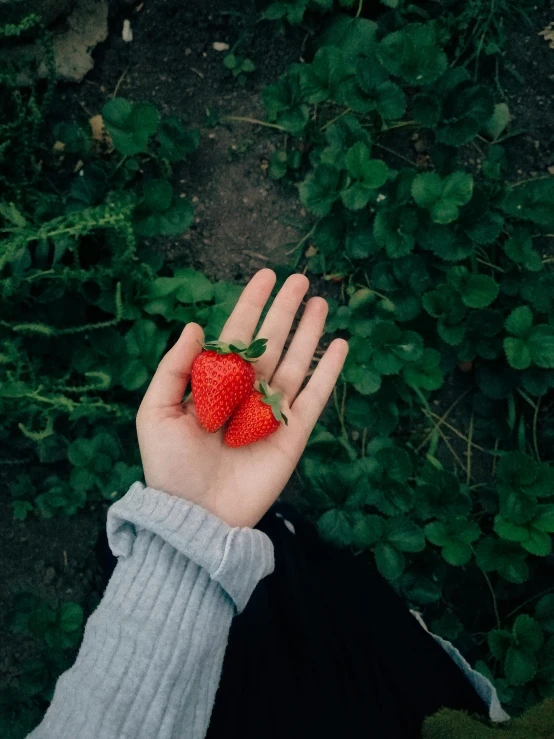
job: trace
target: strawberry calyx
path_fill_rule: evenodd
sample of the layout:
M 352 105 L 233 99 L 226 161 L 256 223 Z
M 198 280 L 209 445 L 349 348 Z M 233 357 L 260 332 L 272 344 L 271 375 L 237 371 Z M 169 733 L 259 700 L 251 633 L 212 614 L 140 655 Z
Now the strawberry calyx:
M 269 393 L 269 389 L 266 382 L 262 380 L 259 387 L 262 395 L 261 401 L 265 404 L 270 406 L 274 417 L 279 422 L 283 421 L 288 426 L 288 419 L 282 412 L 281 408 L 282 392 Z
M 217 341 L 211 341 L 203 344 L 203 349 L 209 351 L 213 351 L 220 355 L 236 354 L 245 360 L 252 363 L 257 361 L 265 352 L 268 339 L 262 338 L 255 340 L 249 345 L 239 341 L 228 343 Z

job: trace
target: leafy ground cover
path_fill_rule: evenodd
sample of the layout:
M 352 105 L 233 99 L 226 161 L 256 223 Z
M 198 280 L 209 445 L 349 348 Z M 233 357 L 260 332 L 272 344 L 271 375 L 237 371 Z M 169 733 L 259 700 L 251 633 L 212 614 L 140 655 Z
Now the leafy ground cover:
M 185 321 L 198 320 L 215 336 L 241 288 L 229 282 L 258 263 L 278 263 L 280 275 L 305 268 L 332 304 L 326 333 L 350 337 L 350 357 L 333 399 L 304 456 L 295 485 L 323 536 L 340 546 L 354 547 L 419 609 L 436 632 L 452 640 L 495 682 L 509 710 L 517 712 L 554 693 L 554 597 L 550 578 L 554 524 L 551 399 L 554 376 L 553 279 L 554 181 L 548 172 L 551 140 L 533 138 L 519 126 L 527 106 L 509 90 L 518 84 L 516 61 L 505 54 L 510 21 L 537 24 L 532 8 L 506 1 L 495 16 L 484 3 L 450 4 L 438 18 L 431 7 L 386 2 L 371 16 L 362 3 L 294 0 L 234 15 L 219 6 L 196 21 L 206 35 L 193 50 L 200 61 L 223 32 L 231 48 L 218 57 L 215 53 L 187 80 L 203 113 L 187 125 L 146 76 L 126 81 L 124 73 L 146 50 L 106 49 L 97 89 L 86 93 L 84 104 L 101 113 L 107 134 L 91 128 L 87 117 L 61 112 L 56 101 L 78 101 L 75 92 L 40 84 L 33 89 L 17 87 L 8 71 L 0 79 L 7 92 L 0 166 L 2 179 L 0 281 L 2 291 L 0 428 L 11 512 L 22 534 L 44 519 L 62 516 L 100 523 L 106 505 L 140 475 L 132 421 L 147 379 Z M 25 659 L 8 656 L 2 714 L 14 736 L 23 735 L 47 704 L 55 677 L 72 658 L 84 615 L 97 598 L 91 576 L 87 584 L 44 594 L 16 587 L 5 625 Z M 246 209 L 261 203 L 257 224 L 251 212 L 230 217 L 229 191 L 202 183 L 202 151 L 211 145 L 226 174 L 242 167 Z M 156 42 L 178 14 L 160 2 L 143 21 L 156 57 Z M 247 240 L 262 237 L 278 211 L 278 239 L 293 242 L 265 252 Z M 227 212 L 222 235 L 208 232 L 222 203 Z M 222 100 L 201 86 L 208 73 L 222 85 Z M 280 49 L 281 77 L 266 52 Z M 241 251 L 224 257 L 242 228 Z M 173 93 L 171 79 L 159 83 Z

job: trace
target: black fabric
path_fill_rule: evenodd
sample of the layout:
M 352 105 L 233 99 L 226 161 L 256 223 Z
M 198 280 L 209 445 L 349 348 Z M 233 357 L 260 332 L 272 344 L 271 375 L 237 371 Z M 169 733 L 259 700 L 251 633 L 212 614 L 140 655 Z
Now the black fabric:
M 258 584 L 244 612 L 233 620 L 221 678 L 207 739 L 340 739 L 398 739 L 420 736 L 422 720 L 444 706 L 487 715 L 486 707 L 453 661 L 421 626 L 389 585 L 352 554 L 335 550 L 321 541 L 313 527 L 300 519 L 290 507 L 278 505 L 258 525 L 273 541 L 276 559 L 276 571 Z M 297 534 L 291 533 L 276 512 L 292 522 Z
M 302 520 L 289 505 L 277 504 L 257 526 L 269 536 L 275 547 L 276 571 L 258 584 L 244 612 L 233 620 L 207 739 L 408 739 L 419 737 L 423 719 L 443 706 L 487 715 L 486 707 L 453 661 L 409 612 L 405 604 L 379 575 L 374 574 L 352 554 L 334 549 L 320 540 L 314 528 Z M 112 573 L 115 562 L 104 537 L 96 550 L 106 582 Z M 283 519 L 292 523 L 296 533 L 289 532 Z

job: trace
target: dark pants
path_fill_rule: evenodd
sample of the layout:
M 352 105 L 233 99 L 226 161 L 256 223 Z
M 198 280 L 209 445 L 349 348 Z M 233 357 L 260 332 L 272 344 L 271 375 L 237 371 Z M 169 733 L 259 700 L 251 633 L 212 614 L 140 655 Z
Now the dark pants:
M 290 506 L 277 503 L 258 525 L 274 543 L 276 566 L 274 573 L 259 583 L 243 613 L 233 620 L 207 739 L 399 739 L 419 737 L 423 719 L 443 706 L 486 715 L 487 709 L 459 668 L 413 617 L 406 606 L 385 581 L 349 552 L 339 551 L 320 541 L 314 528 L 300 518 Z M 103 541 L 100 554 L 108 576 L 116 563 Z

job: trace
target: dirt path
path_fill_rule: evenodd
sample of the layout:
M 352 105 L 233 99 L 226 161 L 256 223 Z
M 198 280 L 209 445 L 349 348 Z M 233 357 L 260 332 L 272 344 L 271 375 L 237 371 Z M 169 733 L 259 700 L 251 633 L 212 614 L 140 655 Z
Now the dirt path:
M 196 224 L 189 232 L 166 244 L 169 260 L 192 262 L 213 278 L 242 281 L 263 265 L 286 263 L 287 242 L 295 243 L 303 234 L 302 222 L 307 221 L 292 187 L 288 193 L 268 177 L 267 158 L 284 137 L 260 126 L 238 123 L 210 128 L 206 126 L 207 111 L 216 116 L 233 115 L 264 118 L 259 92 L 293 61 L 298 61 L 303 35 L 276 36 L 268 22 L 250 29 L 246 24 L 254 16 L 247 4 L 234 0 L 178 3 L 161 0 L 148 0 L 139 12 L 131 14 L 134 41 L 126 44 L 121 39 L 121 20 L 113 21 L 109 41 L 98 53 L 95 68 L 84 86 L 84 103 L 91 112 L 97 112 L 119 83 L 118 94 L 134 100 L 152 100 L 164 113 L 178 116 L 202 131 L 199 151 L 177 173 L 182 192 L 194 200 L 196 208 Z M 240 50 L 255 62 L 257 69 L 242 88 L 221 64 L 225 53 L 213 50 L 213 42 L 233 44 L 243 32 L 247 35 Z M 301 230 L 285 224 L 296 221 Z

